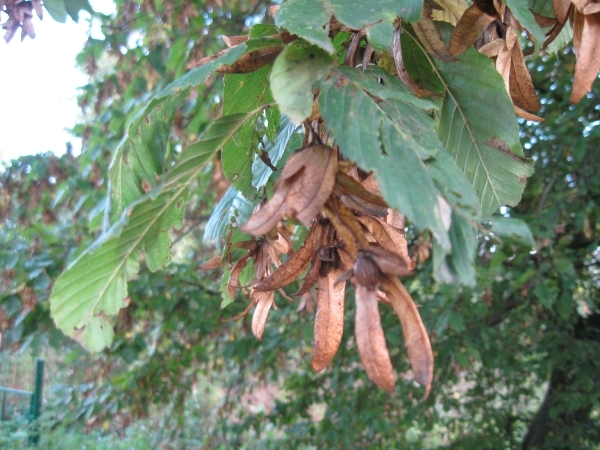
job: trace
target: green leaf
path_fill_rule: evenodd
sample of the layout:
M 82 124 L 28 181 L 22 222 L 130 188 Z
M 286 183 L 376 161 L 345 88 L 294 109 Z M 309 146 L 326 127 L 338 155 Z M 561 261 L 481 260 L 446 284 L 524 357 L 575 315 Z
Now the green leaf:
M 392 22 L 399 16 L 409 22 L 416 22 L 421 21 L 423 2 L 419 0 L 404 0 L 400 2 L 397 0 L 380 0 L 376 2 L 347 0 L 331 0 L 330 4 L 334 15 L 339 21 L 352 29 L 358 30 L 368 25 L 373 25 L 380 21 L 385 21 Z
M 264 150 L 268 155 L 271 162 L 275 167 L 276 165 L 283 155 L 289 141 L 297 127 L 291 123 L 288 117 L 284 117 L 281 123 L 281 129 L 275 140 L 274 144 L 267 143 Z M 259 157 L 256 157 L 252 165 L 252 172 L 253 176 L 252 185 L 256 190 L 266 185 L 273 172 Z
M 197 86 L 204 83 L 210 74 L 223 65 L 230 65 L 236 62 L 242 56 L 246 53 L 247 45 L 243 43 L 229 50 L 221 56 L 207 63 L 193 69 L 169 84 L 163 89 L 153 96 L 148 102 L 135 116 L 132 120 L 130 126 L 137 126 L 138 122 L 142 121 L 155 107 L 169 97 L 175 95 L 188 88 Z
M 300 124 L 311 115 L 313 103 L 313 84 L 326 76 L 333 61 L 329 55 L 318 47 L 302 40 L 297 40 L 288 45 L 278 57 L 273 66 L 270 76 L 271 89 L 281 111 L 288 116 L 293 123 Z
M 529 9 L 534 12 L 545 17 L 551 18 L 555 18 L 555 14 L 553 6 L 553 0 L 529 0 L 528 5 Z
M 79 19 L 79 12 L 82 10 L 89 12 L 91 14 L 95 13 L 94 12 L 88 0 L 64 0 L 64 3 L 66 11 L 72 19 L 77 23 Z
M 438 193 L 427 167 L 422 159 L 443 150 L 435 138 L 434 121 L 413 105 L 394 99 L 384 101 L 371 94 L 368 89 L 367 76 L 351 68 L 337 68 L 327 81 L 321 83 L 319 102 L 322 115 L 344 155 L 355 162 L 364 170 L 374 171 L 381 188 L 382 195 L 390 205 L 404 214 L 420 229 L 430 229 L 439 240 L 444 248 L 450 248 L 449 236 L 443 226 L 438 201 Z
M 394 30 L 394 26 L 389 22 L 382 22 L 378 24 L 367 29 L 367 38 L 369 42 L 373 47 L 377 51 L 383 52 L 384 51 L 390 51 L 392 47 L 392 43 Z
M 535 248 L 535 240 L 527 223 L 520 219 L 495 216 L 491 218 L 492 224 L 491 231 L 501 240 L 505 240 L 531 249 Z
M 51 314 L 58 328 L 68 335 L 82 334 L 88 346 L 95 349 L 103 348 L 109 344 L 106 339 L 97 341 L 98 336 L 103 337 L 96 328 L 90 328 L 93 318 L 117 314 L 120 308 L 124 307 L 127 294 L 127 280 L 136 276 L 139 257 L 147 249 L 146 260 L 154 268 L 168 259 L 168 249 L 164 248 L 162 242 L 157 245 L 156 240 L 172 226 L 180 227 L 189 184 L 196 179 L 204 167 L 224 144 L 256 111 L 244 114 L 223 117 L 212 124 L 197 142 L 188 147 L 174 166 L 165 176 L 158 194 L 149 193 L 136 201 L 125 210 L 120 221 L 101 237 L 66 269 L 56 281 L 50 300 Z
M 260 136 L 257 130 L 257 122 L 260 115 L 260 110 L 248 119 L 241 129 L 227 142 L 223 149 L 222 156 L 223 172 L 232 183 L 234 187 L 248 197 L 253 197 L 255 193 L 252 183 L 252 173 L 251 168 L 254 155 L 257 153 L 260 140 Z M 268 78 L 273 65 L 267 65 L 255 72 L 239 75 L 226 75 L 225 80 L 223 114 L 228 115 L 247 112 L 255 109 L 260 105 L 273 102 L 273 98 L 269 85 Z M 270 122 L 278 122 L 278 118 L 273 117 Z
M 328 36 L 328 32 L 324 28 L 329 21 L 332 14 L 329 3 L 322 0 L 288 0 L 282 4 L 275 16 L 275 24 L 319 47 L 332 55 L 335 51 L 331 40 Z
M 444 151 L 439 151 L 436 155 L 436 157 L 426 161 L 428 167 L 436 186 L 446 201 L 451 205 L 454 210 L 470 220 L 479 221 L 481 207 L 479 199 L 475 190 L 448 152 Z
M 426 54 L 416 41 L 416 38 L 410 36 L 405 31 L 400 35 L 402 54 L 404 65 L 410 76 L 419 86 L 436 94 L 443 94 L 445 89 L 444 85 L 435 72 L 430 60 Z
M 224 273 L 219 287 L 219 291 L 221 294 L 222 300 L 220 304 L 220 309 L 224 309 L 236 300 L 230 296 L 228 290 L 228 283 L 231 276 L 231 272 L 228 268 Z
M 79 343 L 83 344 L 86 349 L 91 352 L 98 352 L 111 344 L 114 336 L 114 331 L 112 325 L 106 318 L 97 316 L 91 319 L 84 335 L 84 341 Z
M 67 19 L 67 11 L 66 6 L 64 0 L 44 0 L 43 5 L 50 15 L 54 20 L 60 23 L 65 23 Z
M 110 189 L 110 195 L 112 204 L 111 218 L 115 220 L 120 217 L 125 207 L 146 193 L 142 183 L 153 189 L 156 185 L 156 177 L 163 174 L 165 156 L 167 152 L 173 119 L 177 111 L 182 105 L 188 94 L 187 90 L 161 103 L 152 110 L 145 121 L 132 123 L 128 128 L 123 139 L 117 148 L 109 169 Z
M 240 223 L 245 223 L 252 213 L 254 204 L 246 199 L 241 193 L 232 187 L 230 187 L 215 208 L 206 226 L 203 241 L 214 241 L 218 249 L 219 247 L 221 238 L 228 225 L 232 223 L 232 218 L 235 218 L 235 222 Z
M 420 20 L 422 15 L 422 2 L 418 0 L 407 0 L 400 2 L 396 0 L 382 0 L 378 2 L 358 2 L 351 0 L 288 0 L 282 4 L 275 17 L 276 26 L 281 27 L 315 45 L 331 54 L 335 53 L 334 46 L 328 36 L 328 24 L 332 16 L 351 29 L 358 30 L 382 21 L 392 23 L 399 15 L 409 22 L 416 22 Z
M 468 286 L 474 286 L 476 283 L 476 273 L 474 265 L 478 242 L 477 235 L 477 230 L 473 224 L 454 211 L 452 214 L 452 220 L 449 232 L 452 247 L 450 253 L 445 255 L 445 251 L 440 252 L 440 248 L 434 246 L 434 256 L 446 255 L 442 264 L 434 264 L 434 276 L 438 282 L 455 283 L 462 284 Z
M 545 33 L 538 24 L 529 8 L 528 1 L 526 0 L 506 0 L 506 4 L 510 9 L 511 12 L 521 25 L 529 31 L 535 40 L 536 53 L 545 40 Z
M 470 49 L 451 63 L 436 61 L 439 76 L 445 86 L 446 94 L 443 103 L 439 127 L 439 136 L 441 141 L 474 186 L 481 201 L 483 216 L 491 215 L 498 207 L 506 204 L 513 205 L 519 202 L 524 188 L 526 177 L 533 173 L 532 163 L 524 158 L 519 138 L 519 132 L 512 103 L 507 93 L 501 76 L 495 69 L 491 60 L 474 49 Z

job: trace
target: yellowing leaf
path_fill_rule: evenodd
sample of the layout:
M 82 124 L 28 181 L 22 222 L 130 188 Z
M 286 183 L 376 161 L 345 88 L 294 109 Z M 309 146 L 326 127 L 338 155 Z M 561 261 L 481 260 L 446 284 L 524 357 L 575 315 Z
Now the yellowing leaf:
M 437 3 L 441 6 L 442 10 L 438 10 L 434 9 L 432 12 L 432 19 L 436 21 L 441 21 L 450 23 L 456 26 L 458 22 L 466 10 L 469 6 L 464 0 L 438 0 Z

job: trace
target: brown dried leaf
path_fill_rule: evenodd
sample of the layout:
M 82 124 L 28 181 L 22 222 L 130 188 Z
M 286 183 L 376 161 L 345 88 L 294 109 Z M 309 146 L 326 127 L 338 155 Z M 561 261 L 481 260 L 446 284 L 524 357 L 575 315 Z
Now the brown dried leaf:
M 223 35 L 221 37 L 224 42 L 227 46 L 229 48 L 231 48 L 241 44 L 245 42 L 249 39 L 249 35 L 236 36 L 232 36 L 230 37 Z
M 239 277 L 242 271 L 246 267 L 249 258 L 256 253 L 252 251 L 250 251 L 240 259 L 236 263 L 232 268 L 230 278 L 227 285 L 228 294 L 233 300 L 235 297 L 235 292 L 239 287 Z
M 572 4 L 570 0 L 553 0 L 553 8 L 555 13 L 556 19 L 559 24 L 564 25 L 568 19 L 570 10 Z
M 336 179 L 337 184 L 343 194 L 341 198 L 344 203 L 351 208 L 363 213 L 382 217 L 386 215 L 388 206 L 382 197 L 368 190 L 360 183 L 350 176 L 343 172 L 338 171 Z
M 545 120 L 544 119 L 536 115 L 527 112 L 516 106 L 514 106 L 515 112 L 518 116 L 523 118 L 529 121 L 538 122 L 542 122 Z
M 408 253 L 408 244 L 404 235 L 404 230 L 401 231 L 394 227 L 376 218 L 365 216 L 360 216 L 356 219 L 363 224 L 374 237 L 381 247 L 399 256 L 403 260 L 402 263 L 403 267 L 409 272 L 414 268 L 414 264 Z
M 429 395 L 433 378 L 433 369 L 434 359 L 428 335 L 417 308 L 411 297 L 402 284 L 394 277 L 390 277 L 383 275 L 380 278 L 383 291 L 385 292 L 401 322 L 405 344 L 414 375 L 416 380 L 426 388 L 425 399 Z
M 301 275 L 308 266 L 313 255 L 315 238 L 318 238 L 322 228 L 317 225 L 313 225 L 302 246 L 286 261 L 279 266 L 274 272 L 259 283 L 253 287 L 258 291 L 266 291 L 279 289 L 291 283 Z
M 431 8 L 424 4 L 422 20 L 419 22 L 413 24 L 413 30 L 428 53 L 445 62 L 451 62 L 455 60 L 454 56 L 450 53 L 448 48 L 443 40 L 437 27 L 431 17 Z
M 318 280 L 322 264 L 322 260 L 315 255 L 312 261 L 312 265 L 308 272 L 307 272 L 299 289 L 293 296 L 299 296 L 304 294 L 308 292 L 311 288 Z
M 600 70 L 600 13 L 585 15 L 583 21 L 583 26 L 579 48 L 576 49 L 576 62 L 573 86 L 570 100 L 572 104 L 578 103 L 591 89 L 592 84 L 596 79 Z M 574 16 L 578 16 L 581 14 L 576 10 Z M 575 42 L 575 32 L 574 34 L 574 44 Z
M 265 234 L 275 227 L 281 219 L 283 215 L 282 208 L 283 210 L 285 200 L 291 187 L 291 183 L 286 183 L 276 188 L 276 190 L 272 198 L 260 207 L 260 209 L 251 216 L 247 222 L 240 227 L 243 232 L 257 236 Z
M 321 277 L 318 282 L 317 303 L 317 309 L 314 328 L 314 335 L 315 345 L 312 358 L 312 367 L 315 372 L 323 370 L 331 361 L 340 345 L 343 333 L 344 317 L 344 308 L 345 282 L 335 282 L 343 271 L 335 269 L 329 272 L 326 277 Z
M 228 65 L 223 65 L 216 69 L 216 72 L 227 74 L 244 74 L 254 72 L 268 64 L 272 63 L 283 50 L 283 46 L 279 45 L 265 47 L 246 53 L 230 66 Z
M 337 169 L 337 163 L 338 157 L 337 152 L 329 147 L 321 145 L 315 145 L 304 150 L 308 155 L 310 159 L 305 170 L 294 184 L 286 199 L 286 206 L 290 207 L 291 213 L 289 215 L 305 225 L 309 225 L 321 209 L 331 194 L 335 184 Z
M 199 267 L 200 270 L 210 270 L 215 269 L 220 267 L 222 260 L 222 255 L 218 255 L 201 265 Z
M 274 291 L 263 292 L 253 291 L 251 297 L 256 303 L 256 307 L 253 314 L 252 321 L 252 331 L 257 339 L 262 340 L 262 337 L 270 309 L 274 302 Z
M 464 13 L 464 11 L 470 6 L 463 0 L 437 0 L 442 8 L 442 11 L 436 10 L 432 11 L 432 19 L 436 21 L 441 21 L 450 23 L 455 26 Z
M 457 56 L 465 51 L 476 42 L 478 38 L 482 33 L 496 18 L 481 11 L 475 3 L 465 10 L 452 35 L 450 43 L 449 51 L 452 55 Z
M 597 1 L 593 0 L 570 0 L 577 10 L 586 15 L 596 13 L 600 11 L 600 5 Z
M 389 392 L 394 392 L 395 386 L 395 380 L 394 371 L 385 340 L 378 308 L 377 293 L 376 289 L 370 289 L 362 285 L 358 284 L 356 290 L 355 336 L 360 356 L 367 373 L 371 380 L 380 387 Z
M 530 75 L 525 62 L 523 54 L 518 44 L 512 48 L 512 62 L 510 72 L 509 92 L 514 105 L 529 111 L 538 111 L 542 108 L 538 98 Z
M 500 51 L 506 48 L 506 43 L 504 39 L 496 39 L 486 44 L 479 48 L 479 52 L 491 58 L 495 58 L 499 55 Z

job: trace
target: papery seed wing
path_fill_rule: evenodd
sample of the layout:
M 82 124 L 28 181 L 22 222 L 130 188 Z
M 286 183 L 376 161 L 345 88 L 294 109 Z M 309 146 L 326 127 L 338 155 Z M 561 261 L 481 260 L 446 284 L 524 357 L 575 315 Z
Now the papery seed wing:
M 470 46 L 474 44 L 483 31 L 495 20 L 495 18 L 482 12 L 474 3 L 466 10 L 456 26 L 451 38 L 449 50 L 452 55 L 456 56 L 467 50 Z
M 430 342 L 428 335 L 417 308 L 411 297 L 402 284 L 394 277 L 388 277 L 384 275 L 380 278 L 383 291 L 385 292 L 401 322 L 405 343 L 412 368 L 416 380 L 426 388 L 425 398 L 429 395 L 433 378 L 433 368 L 434 360 Z
M 291 188 L 291 184 L 287 183 L 283 183 L 277 187 L 273 197 L 260 207 L 260 209 L 251 216 L 246 223 L 239 228 L 244 232 L 256 236 L 264 235 L 276 226 L 278 222 L 282 219 L 285 213 L 285 207 L 284 203 L 288 193 Z
M 321 232 L 321 227 L 317 225 L 313 225 L 302 246 L 283 263 L 270 275 L 253 288 L 258 291 L 267 291 L 279 289 L 291 283 L 295 280 L 307 269 L 314 252 L 314 243 L 316 235 Z
M 424 46 L 428 53 L 445 62 L 451 62 L 455 60 L 454 56 L 450 53 L 446 44 L 443 40 L 437 27 L 431 17 L 431 11 L 430 7 L 426 6 L 423 9 L 423 13 L 422 20 L 413 24 L 413 29 L 419 40 Z
M 293 184 L 285 200 L 286 207 L 292 212 L 290 215 L 305 225 L 309 225 L 319 212 L 331 194 L 335 184 L 337 169 L 337 152 L 328 147 L 320 145 L 316 145 L 302 151 L 310 156 L 310 161 L 306 163 L 306 168 L 299 178 Z
M 362 362 L 368 375 L 375 384 L 389 392 L 394 392 L 395 386 L 395 380 L 394 371 L 387 347 L 378 308 L 377 293 L 376 289 L 369 289 L 359 284 L 356 288 L 355 334 L 357 345 Z
M 222 255 L 218 255 L 201 265 L 199 267 L 200 270 L 210 270 L 215 269 L 220 267 L 222 260 Z
M 304 294 L 309 291 L 312 286 L 317 282 L 322 264 L 322 260 L 315 255 L 312 261 L 312 265 L 308 272 L 307 272 L 299 289 L 296 293 L 292 294 L 295 296 L 299 296 Z
M 345 281 L 335 282 L 341 275 L 343 271 L 335 269 L 329 272 L 326 277 L 321 277 L 318 282 L 317 303 L 317 309 L 315 318 L 314 335 L 315 345 L 312 358 L 312 367 L 315 372 L 323 370 L 332 360 L 341 342 L 343 333 L 344 317 L 344 309 Z
M 236 262 L 236 264 L 232 267 L 230 278 L 227 285 L 227 290 L 229 295 L 233 300 L 235 297 L 235 292 L 239 287 L 239 277 L 242 271 L 246 266 L 250 257 L 254 255 L 254 252 L 249 252 Z
M 520 46 L 517 43 L 512 50 L 512 62 L 510 70 L 510 75 L 509 92 L 514 104 L 519 107 L 529 111 L 539 111 L 541 106 L 523 56 Z
M 252 296 L 251 296 L 256 302 L 256 307 L 253 314 L 252 321 L 252 331 L 257 339 L 261 340 L 265 327 L 269 312 L 274 301 L 274 291 L 263 292 L 253 291 Z

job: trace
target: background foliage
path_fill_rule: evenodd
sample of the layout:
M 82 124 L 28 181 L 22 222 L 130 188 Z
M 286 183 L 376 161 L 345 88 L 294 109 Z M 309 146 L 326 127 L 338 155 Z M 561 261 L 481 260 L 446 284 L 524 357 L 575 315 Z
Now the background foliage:
M 221 274 L 202 272 L 197 267 L 215 253 L 201 241 L 217 198 L 228 198 L 241 223 L 253 206 L 231 189 L 218 169 L 219 160 L 209 160 L 190 183 L 183 228 L 172 232 L 172 263 L 165 268 L 142 260 L 138 278 L 129 282 L 127 307 L 118 313 L 111 347 L 91 355 L 64 337 L 50 319 L 48 297 L 57 277 L 132 201 L 146 193 L 135 172 L 107 167 L 117 150 L 133 155 L 136 146 L 165 149 L 145 180 L 149 192 L 159 185 L 153 174 L 182 162 L 181 150 L 194 142 L 217 116 L 224 99 L 253 75 L 231 75 L 215 77 L 160 105 L 174 104 L 151 114 L 173 116 L 168 142 L 156 141 L 165 134 L 163 118 L 151 115 L 148 121 L 135 120 L 150 98 L 166 98 L 168 84 L 188 71 L 201 58 L 222 50 L 218 35 L 243 35 L 258 21 L 272 22 L 264 2 L 117 2 L 117 16 L 100 16 L 104 39 L 90 39 L 77 60 L 91 78 L 79 96 L 84 118 L 72 131 L 84 139 L 84 152 L 79 157 L 46 155 L 24 157 L 7 165 L 2 175 L 0 247 L 2 274 L 0 321 L 3 348 L 42 351 L 50 345 L 58 349 L 72 375 L 57 385 L 46 408 L 52 418 L 93 430 L 107 421 L 117 434 L 133 422 L 151 419 L 158 409 L 165 418 L 153 440 L 167 448 L 224 448 L 246 445 L 250 448 L 483 448 L 595 448 L 599 440 L 600 315 L 598 309 L 598 224 L 596 215 L 600 193 L 598 158 L 598 87 L 577 106 L 568 106 L 574 59 L 572 49 L 532 58 L 529 64 L 542 107 L 543 124 L 521 121 L 519 137 L 525 156 L 535 162 L 535 173 L 529 178 L 521 202 L 481 228 L 476 241 L 475 288 L 433 283 L 436 258 L 426 260 L 405 284 L 418 304 L 437 356 L 434 389 L 428 400 L 420 403 L 421 390 L 408 377 L 402 378 L 393 397 L 374 387 L 361 367 L 352 332 L 354 305 L 348 301 L 344 338 L 332 367 L 316 375 L 310 367 L 314 306 L 279 300 L 260 343 L 252 336 L 249 320 L 225 321 L 245 309 L 246 301 L 235 301 L 222 310 Z M 274 164 L 301 145 L 290 124 L 287 138 L 277 143 L 272 127 L 282 119 L 255 114 L 272 143 L 265 145 Z M 381 313 L 394 367 L 401 374 L 409 372 L 397 319 L 387 307 Z M 278 22 L 332 55 L 337 48 L 319 33 L 293 29 L 294 14 Z M 239 179 L 234 186 L 245 193 L 265 185 L 252 170 L 251 153 L 244 163 L 253 178 Z M 433 235 L 410 224 L 407 235 L 412 246 L 423 246 Z M 266 86 L 259 101 L 226 113 L 243 113 L 271 100 Z M 321 24 L 330 19 L 325 13 L 313 19 Z M 132 192 L 136 187 L 137 195 L 125 199 L 120 193 Z M 200 408 L 193 405 L 198 398 L 207 400 Z M 134 156 L 127 157 L 127 165 L 135 166 Z M 195 74 L 202 82 L 208 71 Z M 179 86 L 192 84 L 189 75 Z M 114 216 L 106 215 L 109 200 Z M 242 126 L 237 133 L 253 134 Z

